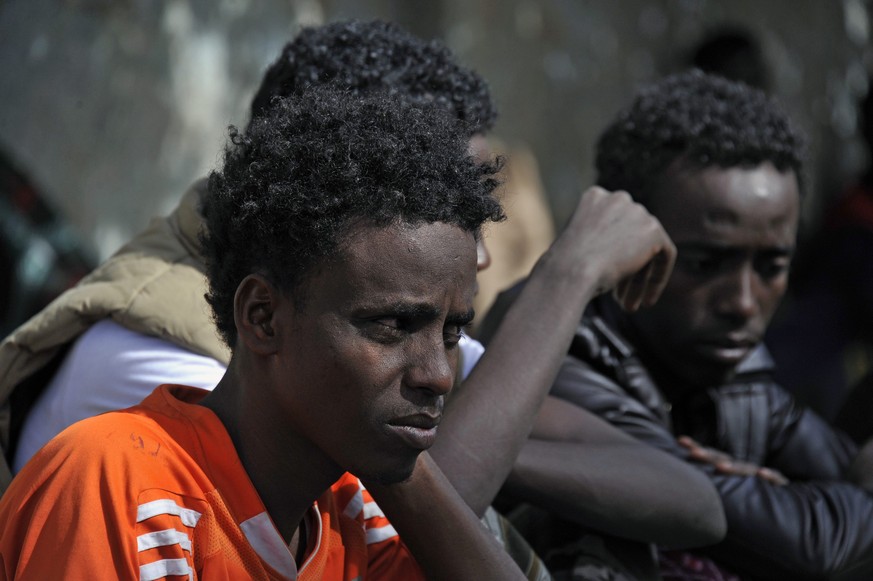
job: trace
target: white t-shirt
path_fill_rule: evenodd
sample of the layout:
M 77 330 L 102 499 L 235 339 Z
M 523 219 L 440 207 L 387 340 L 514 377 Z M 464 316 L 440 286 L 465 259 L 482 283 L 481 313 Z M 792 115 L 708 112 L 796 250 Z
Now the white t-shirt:
M 213 358 L 194 353 L 161 339 L 131 331 L 109 319 L 104 319 L 93 326 L 74 343 L 59 369 L 42 393 L 24 422 L 13 461 L 13 471 L 17 472 L 36 451 L 65 428 L 82 419 L 108 411 L 129 407 L 140 402 L 162 383 L 176 383 L 212 390 L 224 374 L 225 366 Z
M 459 344 L 462 354 L 462 364 L 461 375 L 462 379 L 466 379 L 476 364 L 483 354 L 485 350 L 484 346 L 476 340 L 465 335 L 462 335 Z
M 138 404 L 159 385 L 166 383 L 182 384 L 212 390 L 223 375 L 226 367 L 217 360 L 191 352 L 165 340 L 131 331 L 109 319 L 104 319 L 93 326 L 74 343 L 59 369 L 37 401 L 24 422 L 13 460 L 13 470 L 16 474 L 34 454 L 53 437 L 75 422 L 102 413 Z M 484 347 L 476 340 L 463 336 L 459 344 L 463 354 L 462 378 L 467 376 L 484 351 Z

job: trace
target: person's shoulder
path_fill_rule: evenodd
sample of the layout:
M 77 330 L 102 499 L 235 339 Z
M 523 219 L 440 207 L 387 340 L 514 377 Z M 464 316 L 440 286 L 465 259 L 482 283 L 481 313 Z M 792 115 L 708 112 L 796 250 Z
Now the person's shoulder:
M 600 365 L 606 365 L 611 368 L 635 355 L 636 349 L 630 341 L 626 339 L 619 329 L 615 314 L 605 301 L 597 298 L 586 309 L 574 335 L 569 351 L 570 355 L 580 360 Z
M 152 415 L 143 410 L 142 406 L 135 406 L 126 410 L 105 413 L 78 422 L 62 432 L 56 439 L 58 446 L 90 456 L 103 456 L 118 458 L 132 454 L 139 455 L 144 450 L 161 445 L 165 446 L 172 439 Z
M 108 486 L 127 490 L 132 494 L 149 487 L 166 485 L 176 481 L 183 472 L 177 469 L 179 462 L 179 447 L 154 419 L 132 408 L 124 411 L 111 412 L 77 422 L 62 432 L 42 448 L 23 468 L 13 481 L 12 489 L 20 480 L 30 490 L 47 487 L 74 490 L 87 495 L 93 487 Z
M 141 566 L 153 566 L 151 559 L 159 555 L 172 555 L 176 561 L 188 558 L 193 552 L 188 540 L 201 516 L 211 511 L 207 498 L 212 489 L 200 469 L 162 426 L 137 406 L 128 410 L 108 413 L 79 422 L 64 431 L 38 452 L 16 476 L 0 502 L 0 559 L 8 556 L 35 578 L 46 578 L 45 557 L 55 555 L 58 560 L 54 567 L 76 578 L 108 578 L 114 574 L 125 578 L 132 577 Z

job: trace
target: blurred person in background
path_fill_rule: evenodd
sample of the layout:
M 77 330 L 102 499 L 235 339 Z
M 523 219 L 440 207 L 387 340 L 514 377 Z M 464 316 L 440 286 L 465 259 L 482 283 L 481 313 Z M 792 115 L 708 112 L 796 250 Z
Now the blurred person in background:
M 486 230 L 485 244 L 480 245 L 480 250 L 486 252 L 477 280 L 478 292 L 474 302 L 477 313 L 486 313 L 500 291 L 528 275 L 539 258 L 548 248 L 555 238 L 555 231 L 540 175 L 538 163 L 530 147 L 515 140 L 510 144 L 491 137 L 476 140 L 474 144 L 483 158 L 496 154 L 505 157 L 507 161 L 502 174 L 504 179 L 502 202 L 508 218 L 501 222 L 489 224 Z M 478 320 L 471 326 L 470 335 L 476 337 L 478 330 Z
M 737 26 L 721 26 L 707 31 L 702 40 L 693 48 L 689 61 L 690 67 L 694 68 L 760 89 L 766 92 L 770 89 L 771 75 L 769 66 L 759 39 L 750 30 Z

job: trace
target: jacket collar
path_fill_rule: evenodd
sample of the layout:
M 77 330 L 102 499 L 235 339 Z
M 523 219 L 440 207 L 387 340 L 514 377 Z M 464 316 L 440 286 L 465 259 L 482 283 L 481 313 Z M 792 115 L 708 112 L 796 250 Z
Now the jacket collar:
M 194 183 L 183 196 L 178 206 L 167 218 L 167 222 L 179 241 L 185 248 L 188 253 L 202 261 L 202 250 L 199 238 L 201 230 L 205 228 L 205 221 L 201 210 L 202 204 L 207 192 L 207 178 L 201 178 Z

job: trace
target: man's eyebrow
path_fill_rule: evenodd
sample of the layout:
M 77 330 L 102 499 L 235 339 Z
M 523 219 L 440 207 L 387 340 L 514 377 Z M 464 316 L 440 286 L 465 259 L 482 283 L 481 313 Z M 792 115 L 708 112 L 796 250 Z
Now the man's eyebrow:
M 387 309 L 392 315 L 405 318 L 416 319 L 433 319 L 439 317 L 440 311 L 437 307 L 426 303 L 417 303 L 397 302 L 390 305 Z
M 450 313 L 447 317 L 446 324 L 453 325 L 464 326 L 472 322 L 475 315 L 475 310 L 471 309 L 463 313 Z
M 392 304 L 384 309 L 385 312 L 397 317 L 413 320 L 435 320 L 441 316 L 442 311 L 433 305 L 425 303 L 412 303 L 398 302 Z M 459 312 L 449 313 L 446 317 L 446 323 L 452 325 L 468 325 L 474 318 L 475 312 L 472 308 L 465 312 Z
M 706 242 L 695 241 L 691 242 L 676 242 L 677 251 L 700 251 L 724 253 L 737 252 L 741 252 L 743 248 L 730 244 L 722 244 L 715 242 Z M 761 250 L 764 252 L 779 254 L 791 255 L 795 252 L 796 248 L 794 244 L 788 245 L 775 245 L 766 247 Z

